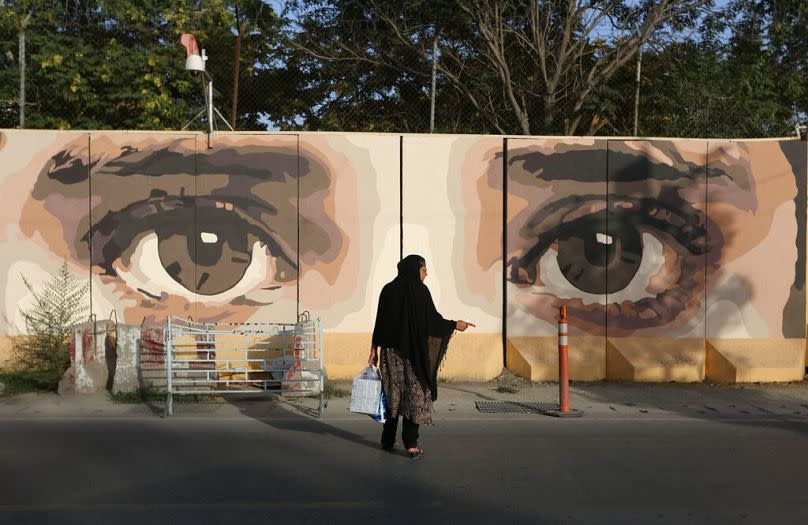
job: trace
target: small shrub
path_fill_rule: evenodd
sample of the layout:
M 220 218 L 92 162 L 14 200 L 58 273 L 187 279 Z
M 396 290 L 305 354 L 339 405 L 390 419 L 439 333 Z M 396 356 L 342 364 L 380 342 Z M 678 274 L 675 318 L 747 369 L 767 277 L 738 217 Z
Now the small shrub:
M 45 382 L 39 377 L 26 371 L 14 371 L 12 372 L 0 372 L 0 381 L 4 386 L 3 391 L 0 395 L 9 395 L 47 390 L 51 389 L 50 383 Z
M 505 385 L 501 385 L 496 388 L 496 392 L 501 393 L 505 393 L 514 394 L 519 392 L 519 389 L 517 389 L 513 387 Z
M 124 392 L 120 391 L 111 393 L 111 398 L 114 403 L 135 404 L 152 401 L 163 401 L 166 395 L 162 395 L 148 388 L 139 388 L 135 390 Z
M 326 379 L 325 384 L 323 390 L 323 394 L 326 399 L 341 398 L 350 397 L 350 391 L 340 387 L 336 386 L 333 382 Z
M 85 302 L 88 286 L 79 282 L 71 273 L 66 261 L 44 286 L 40 291 L 35 290 L 25 276 L 21 276 L 25 285 L 34 297 L 34 304 L 28 309 L 21 311 L 25 324 L 27 335 L 16 338 L 14 345 L 14 353 L 24 372 L 38 384 L 46 389 L 55 390 L 66 369 L 70 366 L 69 341 L 71 326 L 83 320 L 87 310 Z
M 166 401 L 166 393 L 155 390 L 147 386 L 126 392 L 112 392 L 111 397 L 112 401 L 116 403 L 127 404 L 152 403 L 162 403 Z M 196 403 L 213 401 L 218 399 L 215 395 L 201 394 L 174 394 L 173 398 L 176 403 Z

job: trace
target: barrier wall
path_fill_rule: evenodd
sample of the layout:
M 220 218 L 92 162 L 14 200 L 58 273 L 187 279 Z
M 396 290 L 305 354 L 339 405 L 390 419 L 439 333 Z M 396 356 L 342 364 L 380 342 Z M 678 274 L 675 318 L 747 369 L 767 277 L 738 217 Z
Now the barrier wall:
M 203 321 L 291 321 L 306 309 L 322 319 L 325 330 L 327 366 L 330 377 L 351 377 L 367 356 L 379 290 L 393 277 L 400 254 L 419 253 L 428 261 L 427 283 L 443 316 L 475 322 L 479 327 L 454 338 L 441 374 L 447 378 L 483 380 L 498 375 L 506 354 L 508 367 L 533 380 L 556 377 L 556 318 L 559 305 L 566 303 L 570 317 L 572 379 L 617 379 L 655 381 L 794 379 L 805 362 L 806 143 L 795 140 L 645 140 L 326 133 L 216 134 L 209 149 L 205 135 L 192 133 L 0 131 L 0 189 L 5 205 L 0 208 L 0 332 L 6 340 L 23 329 L 20 308 L 31 304 L 21 274 L 36 286 L 67 259 L 77 278 L 90 282 L 92 313 L 105 320 L 113 309 L 124 324 L 158 321 L 170 313 Z M 748 371 L 764 367 L 769 375 Z

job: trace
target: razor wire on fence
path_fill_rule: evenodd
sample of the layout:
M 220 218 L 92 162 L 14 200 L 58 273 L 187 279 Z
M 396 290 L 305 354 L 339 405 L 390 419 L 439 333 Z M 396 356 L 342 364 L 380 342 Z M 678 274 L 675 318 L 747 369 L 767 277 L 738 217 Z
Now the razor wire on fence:
M 213 105 L 236 130 L 287 130 L 473 133 L 552 135 L 761 137 L 789 135 L 808 113 L 808 10 L 804 2 L 663 0 L 651 7 L 624 0 L 551 2 L 521 0 L 480 2 L 318 0 L 313 2 L 254 0 L 172 2 L 160 0 L 139 6 L 123 1 L 3 0 L 0 15 L 0 128 L 179 130 L 190 123 L 190 129 L 206 130 L 204 119 L 190 122 L 206 105 L 201 78 L 186 70 L 180 35 L 193 32 L 207 56 L 206 67 L 213 81 Z M 577 22 L 564 25 L 565 5 L 576 8 Z M 597 25 L 586 25 L 598 11 L 605 15 Z M 565 38 L 576 45 L 561 46 Z

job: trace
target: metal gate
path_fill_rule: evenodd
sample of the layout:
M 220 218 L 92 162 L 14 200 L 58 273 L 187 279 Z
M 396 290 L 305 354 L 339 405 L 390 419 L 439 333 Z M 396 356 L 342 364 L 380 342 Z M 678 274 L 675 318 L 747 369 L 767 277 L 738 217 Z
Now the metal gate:
M 319 396 L 318 416 L 322 415 L 324 404 L 324 337 L 319 319 L 310 320 L 305 312 L 298 323 L 208 323 L 173 317 L 167 319 L 165 332 L 167 393 L 166 414 L 173 414 L 173 395 L 187 394 L 216 395 L 272 392 L 285 393 L 292 392 Z

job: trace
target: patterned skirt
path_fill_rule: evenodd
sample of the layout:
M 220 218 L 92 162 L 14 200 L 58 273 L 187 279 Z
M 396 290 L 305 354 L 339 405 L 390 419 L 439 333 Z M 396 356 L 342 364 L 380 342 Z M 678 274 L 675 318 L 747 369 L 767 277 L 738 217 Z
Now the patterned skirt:
M 428 386 L 423 386 L 416 374 L 410 359 L 402 358 L 394 348 L 384 348 L 380 350 L 379 365 L 382 383 L 387 403 L 388 417 L 394 418 L 401 415 L 417 424 L 431 424 L 433 411 L 431 392 Z

